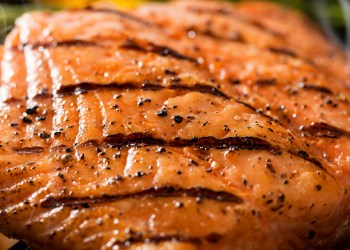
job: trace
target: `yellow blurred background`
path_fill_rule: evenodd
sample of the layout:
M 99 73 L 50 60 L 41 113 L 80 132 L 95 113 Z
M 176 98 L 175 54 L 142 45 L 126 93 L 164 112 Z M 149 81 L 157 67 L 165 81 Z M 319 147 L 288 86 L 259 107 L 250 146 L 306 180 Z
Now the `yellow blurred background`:
M 40 2 L 52 5 L 61 8 L 63 7 L 68 8 L 79 8 L 87 6 L 98 1 L 90 0 L 41 0 Z M 134 7 L 143 2 L 145 2 L 145 0 L 109 0 L 107 1 L 102 1 L 105 3 L 110 3 L 119 7 L 120 8 L 130 8 Z

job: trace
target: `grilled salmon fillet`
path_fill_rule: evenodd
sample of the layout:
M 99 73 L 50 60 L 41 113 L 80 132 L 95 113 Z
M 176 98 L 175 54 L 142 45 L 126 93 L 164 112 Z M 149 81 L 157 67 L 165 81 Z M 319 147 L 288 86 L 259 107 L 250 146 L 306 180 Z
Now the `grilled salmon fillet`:
M 1 53 L 0 118 L 0 233 L 25 241 L 36 249 L 333 249 L 350 237 L 349 213 L 350 111 L 348 81 L 350 75 L 345 54 L 324 38 L 320 31 L 298 14 L 267 3 L 228 3 L 198 0 L 145 5 L 126 13 L 118 10 L 97 7 L 53 13 L 37 12 L 26 14 L 17 20 L 15 29 L 8 35 Z

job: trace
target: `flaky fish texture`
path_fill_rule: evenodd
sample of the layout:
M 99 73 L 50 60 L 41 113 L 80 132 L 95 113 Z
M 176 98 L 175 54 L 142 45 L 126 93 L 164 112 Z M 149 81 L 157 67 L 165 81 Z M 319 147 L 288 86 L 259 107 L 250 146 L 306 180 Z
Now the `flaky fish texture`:
M 143 5 L 129 12 L 99 7 L 67 10 L 54 13 L 32 12 L 19 18 L 13 31 L 9 34 L 1 51 L 0 124 L 0 233 L 24 241 L 36 249 L 266 249 L 335 249 L 350 237 L 349 213 L 350 155 L 350 76 L 346 54 L 329 42 L 316 27 L 299 14 L 268 3 L 250 2 L 231 4 L 218 1 L 197 0 Z

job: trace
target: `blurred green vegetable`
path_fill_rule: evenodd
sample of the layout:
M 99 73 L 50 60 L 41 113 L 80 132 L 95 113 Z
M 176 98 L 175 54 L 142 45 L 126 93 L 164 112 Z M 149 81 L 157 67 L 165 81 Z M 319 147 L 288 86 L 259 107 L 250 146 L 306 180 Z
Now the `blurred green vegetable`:
M 51 8 L 47 6 L 36 4 L 24 4 L 20 5 L 8 4 L 0 4 L 0 41 L 3 41 L 4 38 L 7 34 L 13 27 L 15 19 L 19 16 L 26 12 L 34 10 L 43 9 L 52 9 L 52 6 Z

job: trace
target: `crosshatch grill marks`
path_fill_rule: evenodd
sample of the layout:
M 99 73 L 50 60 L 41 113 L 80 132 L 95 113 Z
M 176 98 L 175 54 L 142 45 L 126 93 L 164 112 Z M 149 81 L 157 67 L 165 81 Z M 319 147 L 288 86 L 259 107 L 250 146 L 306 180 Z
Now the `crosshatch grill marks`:
M 223 202 L 242 203 L 244 201 L 239 197 L 230 193 L 210 190 L 205 188 L 197 187 L 189 189 L 185 189 L 173 187 L 168 187 L 152 188 L 136 193 L 127 194 L 121 195 L 107 195 L 99 197 L 84 197 L 78 198 L 74 197 L 60 198 L 59 199 L 53 198 L 48 198 L 41 203 L 42 207 L 50 208 L 64 206 L 75 206 L 87 204 L 95 204 L 109 202 L 124 199 L 131 199 L 129 198 L 139 199 L 145 197 L 155 198 L 164 197 L 190 197 L 202 199 L 209 199 L 218 201 Z

